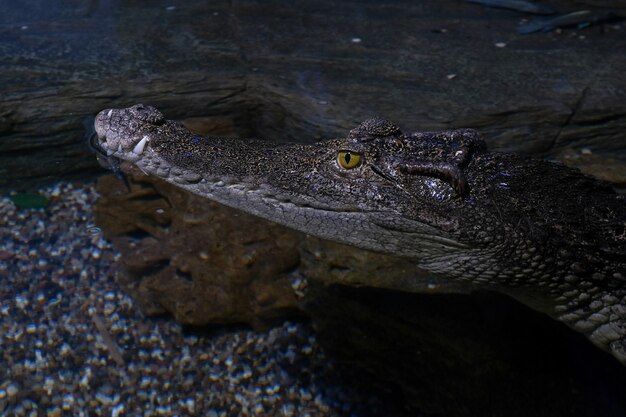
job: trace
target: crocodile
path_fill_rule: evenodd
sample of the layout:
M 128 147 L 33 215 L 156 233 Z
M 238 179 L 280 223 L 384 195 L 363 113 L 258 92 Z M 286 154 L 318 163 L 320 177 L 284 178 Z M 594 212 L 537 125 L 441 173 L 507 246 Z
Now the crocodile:
M 278 144 L 267 141 L 202 136 L 167 118 L 154 107 L 139 104 L 125 109 L 105 109 L 96 116 L 94 146 L 107 157 L 129 161 L 146 173 L 207 198 L 318 237 L 404 258 L 448 281 L 465 284 L 468 288 L 500 291 L 571 326 L 626 365 L 626 196 L 616 192 L 608 185 L 561 164 L 509 153 L 490 152 L 475 129 L 404 133 L 392 122 L 378 118 L 368 119 L 343 137 L 310 144 Z

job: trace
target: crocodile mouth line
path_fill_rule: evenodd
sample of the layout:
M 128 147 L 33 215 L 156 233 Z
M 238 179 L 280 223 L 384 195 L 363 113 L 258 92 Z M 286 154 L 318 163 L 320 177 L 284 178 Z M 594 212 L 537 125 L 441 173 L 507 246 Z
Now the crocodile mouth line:
M 107 157 L 107 151 L 98 143 L 101 139 L 97 132 L 95 128 L 95 117 L 91 116 L 84 119 L 82 123 L 85 128 L 85 133 L 83 137 L 83 141 L 89 150 L 97 154 L 102 156 Z

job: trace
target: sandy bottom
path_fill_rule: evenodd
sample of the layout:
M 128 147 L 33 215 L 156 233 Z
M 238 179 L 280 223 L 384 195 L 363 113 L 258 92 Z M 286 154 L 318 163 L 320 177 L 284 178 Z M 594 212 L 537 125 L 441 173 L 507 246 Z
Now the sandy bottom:
M 317 344 L 314 333 L 306 323 L 288 322 L 264 332 L 241 329 L 221 329 L 192 334 L 167 317 L 159 319 L 143 317 L 133 301 L 113 279 L 118 255 L 94 224 L 91 208 L 97 196 L 92 185 L 61 183 L 40 191 L 52 202 L 47 209 L 17 209 L 8 197 L 0 199 L 0 416 L 256 416 L 363 416 L 386 415 L 378 398 L 363 395 L 350 385 L 332 383 L 338 380 L 338 369 Z

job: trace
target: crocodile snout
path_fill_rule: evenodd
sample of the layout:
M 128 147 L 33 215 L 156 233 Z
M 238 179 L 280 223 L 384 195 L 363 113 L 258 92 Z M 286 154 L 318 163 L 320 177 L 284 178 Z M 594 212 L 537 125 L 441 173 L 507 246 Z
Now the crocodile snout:
M 93 146 L 109 156 L 115 156 L 130 161 L 134 161 L 142 155 L 151 138 L 150 130 L 166 122 L 163 115 L 155 107 L 138 104 L 131 107 L 122 109 L 106 109 L 98 113 L 95 119 L 94 125 L 96 136 L 93 140 Z

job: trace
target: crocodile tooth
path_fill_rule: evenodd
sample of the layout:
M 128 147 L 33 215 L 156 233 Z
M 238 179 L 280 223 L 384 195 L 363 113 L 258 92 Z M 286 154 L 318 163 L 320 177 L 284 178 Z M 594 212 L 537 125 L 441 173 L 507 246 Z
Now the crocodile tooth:
M 110 117 L 113 111 L 113 109 L 110 109 L 108 113 L 107 112 L 107 117 Z
M 132 151 L 133 153 L 137 155 L 141 155 L 143 152 L 145 145 L 148 141 L 148 136 L 144 136 L 135 146 Z

